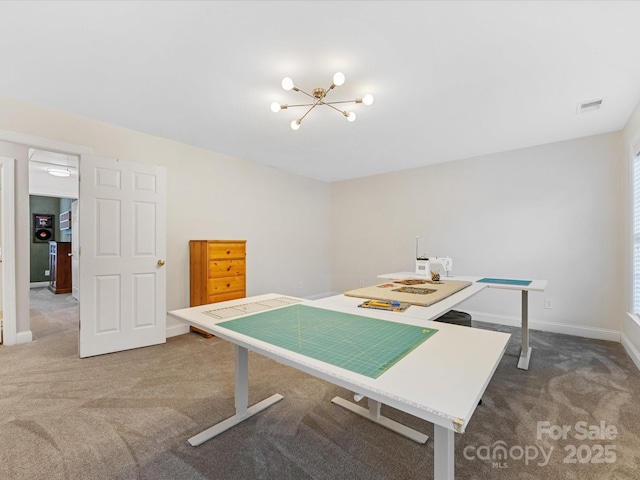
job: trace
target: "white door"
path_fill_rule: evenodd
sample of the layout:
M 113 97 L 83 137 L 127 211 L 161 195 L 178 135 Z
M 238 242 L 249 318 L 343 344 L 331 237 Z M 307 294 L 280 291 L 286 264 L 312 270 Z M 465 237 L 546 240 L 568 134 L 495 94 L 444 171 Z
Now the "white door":
M 79 205 L 80 271 L 80 337 L 79 346 L 80 358 L 162 343 L 166 342 L 166 271 L 164 264 L 166 245 L 166 169 L 162 167 L 82 155 L 80 161 Z
M 79 245 L 79 214 L 78 199 L 71 202 L 71 220 L 72 224 L 71 237 L 71 251 L 72 257 L 71 262 L 72 284 L 72 297 L 79 301 L 79 251 L 78 253 Z

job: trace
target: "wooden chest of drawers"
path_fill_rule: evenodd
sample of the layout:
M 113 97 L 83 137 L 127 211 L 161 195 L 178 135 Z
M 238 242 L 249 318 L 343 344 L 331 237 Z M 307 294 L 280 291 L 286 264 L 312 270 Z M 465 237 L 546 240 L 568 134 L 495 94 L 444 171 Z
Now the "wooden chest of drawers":
M 190 240 L 190 306 L 195 306 L 246 297 L 246 240 Z
M 49 290 L 55 294 L 71 293 L 72 289 L 71 254 L 71 242 L 63 242 L 49 241 L 49 263 L 50 275 Z

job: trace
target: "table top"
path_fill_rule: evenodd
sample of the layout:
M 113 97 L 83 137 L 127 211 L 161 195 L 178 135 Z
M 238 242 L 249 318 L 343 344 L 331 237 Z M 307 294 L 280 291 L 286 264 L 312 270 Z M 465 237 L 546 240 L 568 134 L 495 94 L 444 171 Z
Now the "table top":
M 486 284 L 491 288 L 495 288 L 511 290 L 528 291 L 544 291 L 547 285 L 547 280 L 542 280 L 522 279 L 532 282 L 527 285 L 518 284 L 496 283 L 487 282 Z M 414 272 L 397 272 L 378 275 L 378 278 L 394 280 L 409 278 L 426 278 L 426 276 L 417 274 Z M 457 275 L 453 276 L 441 276 L 441 280 L 463 280 L 475 282 L 487 277 L 473 276 L 462 276 Z M 498 280 L 513 280 L 517 282 L 521 279 L 508 279 L 495 279 Z
M 226 321 L 217 325 L 268 343 L 375 379 L 384 373 L 420 344 L 426 341 L 438 332 L 437 330 L 395 321 L 390 321 L 303 304 L 294 304 L 281 308 L 269 309 Z
M 402 313 L 364 309 L 356 307 L 363 300 L 340 295 L 316 301 L 299 299 L 277 294 L 269 294 L 168 312 L 169 315 L 233 343 L 320 378 L 418 417 L 458 432 L 463 432 L 505 351 L 510 334 L 434 322 L 430 321 L 486 286 L 475 284 L 442 301 L 448 305 L 415 308 L 413 315 L 406 315 L 413 307 Z M 339 312 L 437 329 L 437 333 L 418 346 L 379 377 L 371 378 L 292 351 L 223 327 L 220 323 L 247 315 L 244 311 L 253 310 L 248 305 L 266 301 L 276 302 L 282 298 L 287 298 L 297 303 Z M 214 318 L 209 312 L 216 309 L 225 309 L 225 318 Z M 237 316 L 232 313 L 231 306 L 237 310 Z

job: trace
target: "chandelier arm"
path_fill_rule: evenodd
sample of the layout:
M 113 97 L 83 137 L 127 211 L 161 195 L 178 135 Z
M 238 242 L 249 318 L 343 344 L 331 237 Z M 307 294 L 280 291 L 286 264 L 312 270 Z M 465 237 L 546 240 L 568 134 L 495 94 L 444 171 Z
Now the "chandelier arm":
M 352 100 L 335 101 L 329 102 L 323 102 L 323 104 L 330 106 L 330 105 L 335 104 L 354 103 L 358 103 L 358 100 L 356 99 Z
M 317 98 L 313 95 L 303 90 L 300 89 L 296 90 L 311 98 L 315 99 Z
M 325 96 L 325 94 L 324 94 L 319 98 L 317 100 L 307 111 L 299 120 L 300 123 L 306 116 L 307 116 L 309 112 L 313 110 L 316 106 L 322 102 L 322 100 Z
M 314 105 L 310 107 L 304 115 L 298 119 L 298 123 L 301 123 L 304 118 L 318 105 L 316 104 L 314 104 Z
M 358 101 L 356 100 L 346 100 L 342 101 L 335 101 L 329 102 L 321 101 L 317 104 L 324 105 L 325 105 L 335 109 L 336 108 L 331 106 L 335 104 L 354 103 L 358 103 Z M 307 104 L 283 104 L 282 108 L 287 107 L 285 108 L 304 107 L 308 107 L 313 105 L 315 104 L 309 103 Z
M 345 113 L 341 110 L 333 106 L 332 103 L 346 103 L 344 102 L 332 102 L 330 103 L 322 102 L 322 104 L 327 106 L 337 111 L 343 115 L 345 115 Z
M 313 103 L 310 103 L 306 104 L 286 104 L 287 109 L 288 108 L 299 107 L 308 107 L 314 105 Z
M 334 104 L 354 103 L 358 103 L 358 101 L 356 100 L 345 100 L 343 101 L 334 101 L 330 102 L 320 101 L 319 104 L 321 105 L 325 105 L 330 107 Z M 310 103 L 306 104 L 282 104 L 282 108 L 307 107 L 314 105 L 313 103 Z M 331 107 L 334 108 L 336 107 Z

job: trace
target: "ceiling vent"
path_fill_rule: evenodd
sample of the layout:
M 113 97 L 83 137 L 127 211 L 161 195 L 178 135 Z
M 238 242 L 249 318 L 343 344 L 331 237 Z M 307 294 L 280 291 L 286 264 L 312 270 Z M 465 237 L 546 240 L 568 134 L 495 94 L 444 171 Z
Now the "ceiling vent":
M 578 104 L 576 110 L 576 114 L 586 113 L 597 110 L 601 108 L 603 103 L 603 99 L 602 98 L 583 102 Z

